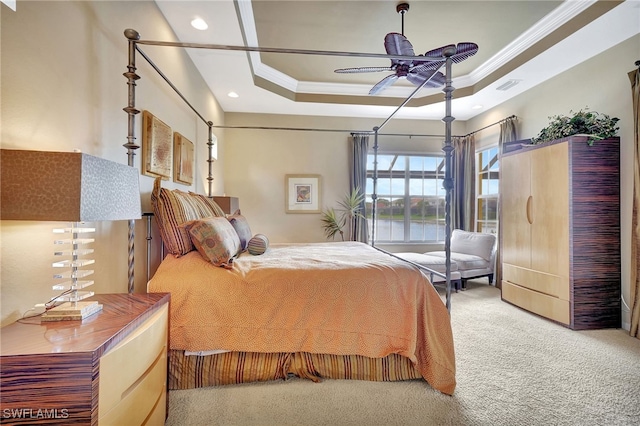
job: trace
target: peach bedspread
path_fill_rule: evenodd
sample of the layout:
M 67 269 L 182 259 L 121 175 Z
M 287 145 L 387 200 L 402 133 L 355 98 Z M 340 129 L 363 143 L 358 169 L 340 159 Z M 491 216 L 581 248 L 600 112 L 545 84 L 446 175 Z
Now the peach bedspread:
M 424 275 L 413 266 L 383 253 L 365 244 L 355 242 L 271 245 L 265 254 L 256 257 L 244 252 L 234 263 L 232 270 L 216 267 L 204 260 L 196 250 L 178 258 L 171 256 L 165 258 L 148 284 L 148 292 L 171 292 L 170 348 L 192 351 L 222 350 L 254 352 L 303 352 L 342 355 L 360 355 L 378 359 L 394 353 L 410 358 L 430 386 L 451 395 L 455 388 L 455 357 L 449 314 L 440 297 Z

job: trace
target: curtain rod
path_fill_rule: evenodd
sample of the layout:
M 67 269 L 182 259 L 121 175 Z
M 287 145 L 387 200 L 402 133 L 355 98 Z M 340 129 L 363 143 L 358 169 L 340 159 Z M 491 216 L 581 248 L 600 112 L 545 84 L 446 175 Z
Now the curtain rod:
M 352 135 L 361 134 L 373 134 L 374 130 L 355 130 L 339 129 L 317 128 L 282 127 L 272 126 L 245 126 L 223 125 L 212 125 L 213 128 L 228 129 L 255 130 L 272 130 L 295 131 L 326 132 L 348 133 Z M 397 133 L 379 133 L 380 136 L 393 136 L 416 137 L 444 137 L 444 135 L 430 134 L 419 134 Z
M 410 137 L 408 138 L 417 137 L 433 137 L 444 138 L 445 136 L 446 135 L 438 134 L 421 134 L 401 133 L 378 133 L 379 136 L 389 136 Z M 352 131 L 351 134 L 353 136 L 357 134 L 362 134 L 364 133 L 368 134 L 372 134 L 376 132 L 372 131 L 366 131 L 364 132 Z
M 357 130 L 359 131 L 340 129 L 303 128 L 264 126 L 240 126 L 218 125 L 213 125 L 212 128 L 231 129 L 267 130 L 301 131 L 328 132 L 332 132 L 349 133 L 353 136 L 357 134 L 366 134 L 370 135 L 376 132 L 372 130 Z M 445 135 L 433 134 L 422 134 L 400 133 L 378 133 L 379 136 L 386 136 L 415 137 L 445 137 Z M 510 116 L 469 133 L 463 136 L 454 135 L 451 137 L 466 137 L 508 120 L 517 118 L 516 114 Z
M 482 128 L 478 129 L 463 136 L 463 137 L 467 137 L 474 134 L 486 129 L 495 125 L 500 124 L 511 119 L 516 119 L 517 117 L 516 115 L 512 115 L 508 117 L 507 117 L 496 122 L 488 125 Z
M 273 130 L 296 131 L 303 131 L 326 132 L 337 132 L 346 133 L 353 132 L 353 130 L 337 129 L 306 128 L 285 127 L 269 126 L 243 126 L 221 125 L 213 125 L 212 128 L 231 129 L 237 129 L 260 130 Z M 373 133 L 368 131 L 356 132 L 357 133 Z

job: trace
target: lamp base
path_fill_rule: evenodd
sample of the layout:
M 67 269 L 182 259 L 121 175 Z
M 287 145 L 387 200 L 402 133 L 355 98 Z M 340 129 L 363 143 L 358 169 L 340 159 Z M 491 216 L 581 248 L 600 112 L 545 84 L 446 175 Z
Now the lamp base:
M 90 316 L 102 310 L 103 306 L 96 301 L 82 301 L 78 302 L 66 302 L 56 307 L 49 310 L 41 316 L 41 320 L 47 322 L 56 321 L 77 320 L 81 320 Z

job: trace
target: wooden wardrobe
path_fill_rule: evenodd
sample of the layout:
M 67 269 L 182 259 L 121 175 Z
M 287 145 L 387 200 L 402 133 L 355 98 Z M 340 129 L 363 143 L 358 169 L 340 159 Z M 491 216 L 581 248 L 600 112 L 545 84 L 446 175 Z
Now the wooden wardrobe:
M 540 145 L 526 146 L 526 141 L 513 145 L 518 148 L 501 156 L 500 199 L 500 249 L 502 264 L 502 299 L 510 303 L 574 329 L 618 328 L 621 324 L 620 209 L 619 138 L 596 141 L 589 147 L 587 136 L 574 136 Z

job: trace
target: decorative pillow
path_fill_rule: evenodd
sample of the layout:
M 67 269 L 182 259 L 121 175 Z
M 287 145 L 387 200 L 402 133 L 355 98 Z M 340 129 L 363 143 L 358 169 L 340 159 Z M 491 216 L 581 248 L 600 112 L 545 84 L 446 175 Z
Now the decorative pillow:
M 266 252 L 269 244 L 269 240 L 265 235 L 261 234 L 257 234 L 251 238 L 248 243 L 248 252 L 253 255 L 260 255 Z
M 177 191 L 172 191 L 161 187 L 161 178 L 156 178 L 151 196 L 152 205 L 159 228 L 162 239 L 169 253 L 179 256 L 183 255 L 195 249 L 188 233 L 181 225 L 189 221 L 199 219 L 200 215 L 197 208 L 189 195 L 183 192 Z
M 193 192 L 189 192 L 189 194 L 193 199 L 202 211 L 204 213 L 203 217 L 213 216 L 220 217 L 225 217 L 225 214 L 221 207 L 211 198 L 205 195 L 199 194 Z
M 243 215 L 242 217 L 240 210 L 238 210 L 227 218 L 237 233 L 241 243 L 242 251 L 246 250 L 248 243 L 252 236 L 251 230 L 247 220 Z
M 231 270 L 233 260 L 241 251 L 240 242 L 237 234 L 226 218 L 220 217 L 210 217 L 203 219 L 197 220 L 185 223 L 184 226 L 189 233 L 193 243 L 200 254 L 206 259 L 216 266 L 221 266 Z

